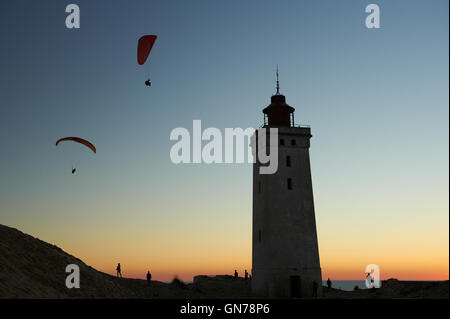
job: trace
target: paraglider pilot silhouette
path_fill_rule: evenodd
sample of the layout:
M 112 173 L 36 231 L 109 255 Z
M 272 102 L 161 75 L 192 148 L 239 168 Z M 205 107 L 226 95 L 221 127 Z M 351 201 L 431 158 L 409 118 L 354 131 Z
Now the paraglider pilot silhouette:
M 57 147 L 59 143 L 63 141 L 72 141 L 77 142 L 84 145 L 90 149 L 95 153 L 96 153 L 96 149 L 94 145 L 90 142 L 84 139 L 77 137 L 67 137 L 57 140 L 56 145 Z M 76 168 L 72 167 L 72 173 L 73 175 L 76 171 Z
M 141 65 L 145 64 L 147 60 L 155 41 L 156 41 L 157 36 L 155 35 L 144 35 L 139 39 L 138 43 L 137 56 L 138 64 Z M 148 78 L 145 82 L 145 85 L 149 87 L 151 86 L 151 82 L 149 76 Z

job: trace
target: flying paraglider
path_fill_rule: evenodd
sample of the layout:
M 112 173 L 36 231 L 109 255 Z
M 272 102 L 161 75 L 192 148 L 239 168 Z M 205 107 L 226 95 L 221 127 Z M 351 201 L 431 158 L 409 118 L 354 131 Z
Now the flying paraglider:
M 77 137 L 67 137 L 57 140 L 56 145 L 57 147 L 59 143 L 63 141 L 74 141 L 84 145 L 91 149 L 94 153 L 96 153 L 96 149 L 94 145 L 90 142 L 84 139 Z
M 138 42 L 138 63 L 139 65 L 143 65 L 146 61 L 157 37 L 156 35 L 145 35 L 140 38 Z
M 96 153 L 96 147 L 90 142 L 84 139 L 77 137 L 67 137 L 57 140 L 56 145 L 57 147 L 59 143 L 63 141 L 72 141 L 77 142 L 83 145 L 84 145 L 90 149 L 95 153 Z M 72 173 L 73 175 L 76 171 L 76 168 L 73 168 L 72 166 Z
M 145 64 L 149 56 L 153 46 L 158 36 L 154 35 L 144 35 L 139 39 L 138 43 L 137 56 L 138 64 L 141 65 Z M 151 82 L 149 77 L 145 82 L 145 85 L 149 87 L 151 86 Z

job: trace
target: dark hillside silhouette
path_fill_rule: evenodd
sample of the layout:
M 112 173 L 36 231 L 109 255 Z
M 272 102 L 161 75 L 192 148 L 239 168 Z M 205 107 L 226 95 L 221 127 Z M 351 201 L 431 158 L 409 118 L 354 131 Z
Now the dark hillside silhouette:
M 123 278 L 119 278 L 96 270 L 75 257 L 68 254 L 56 246 L 45 242 L 12 228 L 0 224 L 0 298 L 247 298 L 251 297 L 249 281 L 229 275 L 209 276 L 195 276 L 193 284 L 185 283 L 175 278 L 171 284 L 152 280 L 150 286 L 146 280 Z M 324 287 L 324 298 L 449 298 L 449 282 L 408 282 L 393 280 L 383 281 L 383 288 L 371 290 L 361 289 L 349 292 L 331 288 Z M 68 264 L 78 264 L 81 275 L 80 289 L 68 289 L 65 285 L 66 276 L 65 269 Z M 112 262 L 111 273 L 114 273 L 114 263 Z
M 96 270 L 77 258 L 68 254 L 56 246 L 45 242 L 7 226 L 0 225 L 0 298 L 189 298 L 226 297 L 244 297 L 247 290 L 242 283 L 233 283 L 233 289 L 216 289 L 212 286 L 213 295 L 206 295 L 197 289 L 191 284 L 182 284 L 179 280 L 174 284 L 151 280 L 151 288 L 146 280 L 123 278 L 119 278 Z M 80 289 L 68 289 L 65 285 L 66 276 L 70 274 L 65 271 L 67 264 L 77 264 L 80 269 Z M 111 262 L 111 272 L 115 272 L 115 264 Z M 245 289 L 240 289 L 240 284 Z

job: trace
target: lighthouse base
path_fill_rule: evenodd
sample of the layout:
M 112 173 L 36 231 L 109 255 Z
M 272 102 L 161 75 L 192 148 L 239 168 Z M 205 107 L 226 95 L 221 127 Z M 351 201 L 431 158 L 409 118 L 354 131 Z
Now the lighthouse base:
M 252 276 L 252 292 L 255 296 L 271 298 L 313 298 L 322 296 L 322 287 L 321 268 L 306 268 L 298 269 L 294 268 L 288 269 L 284 268 L 270 269 L 262 269 L 254 268 Z M 314 281 L 316 284 L 317 289 L 314 288 Z

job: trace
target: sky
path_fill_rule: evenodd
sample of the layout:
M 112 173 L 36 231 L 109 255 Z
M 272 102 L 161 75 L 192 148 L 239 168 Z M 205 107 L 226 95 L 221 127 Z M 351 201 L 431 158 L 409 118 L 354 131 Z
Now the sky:
M 176 275 L 187 282 L 199 274 L 229 274 L 251 268 L 252 164 L 172 164 L 168 153 L 175 142 L 168 139 L 173 128 L 184 127 L 191 131 L 193 120 L 201 119 L 203 128 L 259 127 L 263 122 L 262 109 L 270 103 L 270 96 L 275 93 L 275 68 L 279 65 L 281 93 L 286 95 L 287 103 L 296 108 L 295 117 L 297 124 L 311 125 L 312 135 L 310 153 L 322 277 L 336 279 L 363 279 L 366 264 L 378 264 L 382 279 L 419 280 L 448 280 L 449 266 L 449 66 L 448 1 L 379 1 L 381 29 L 365 28 L 367 1 L 216 1 L 26 1 L 20 0 L 3 3 L 0 12 L 0 35 L 2 39 L 0 83 L 0 222 L 56 245 L 95 268 L 113 274 L 119 261 L 125 277 L 143 278 L 149 269 L 156 280 L 169 281 Z M 146 65 L 138 66 L 136 59 L 137 39 L 146 33 L 159 35 Z M 80 5 L 80 29 L 67 29 L 65 6 L 72 2 Z M 54 144 L 58 137 L 79 136 L 95 143 L 97 155 L 77 143 Z M 143 84 L 149 74 L 153 83 L 150 89 Z M 69 173 L 74 165 L 77 174 Z

